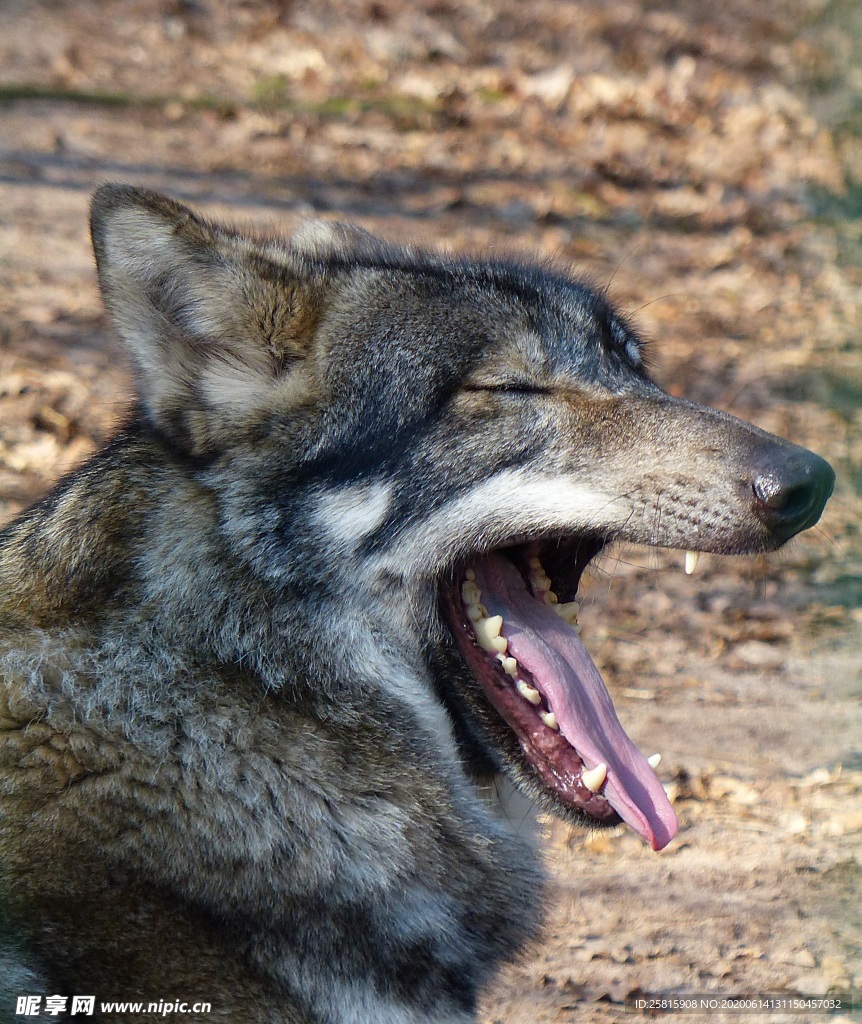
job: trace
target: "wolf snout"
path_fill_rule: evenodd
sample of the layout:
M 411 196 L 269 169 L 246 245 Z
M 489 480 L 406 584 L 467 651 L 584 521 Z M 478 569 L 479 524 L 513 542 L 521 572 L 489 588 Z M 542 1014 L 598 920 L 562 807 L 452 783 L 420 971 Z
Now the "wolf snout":
M 830 464 L 817 455 L 802 448 L 781 446 L 762 453 L 751 482 L 753 498 L 752 511 L 770 530 L 779 542 L 784 542 L 799 532 L 814 525 L 819 519 L 833 490 L 835 474 Z

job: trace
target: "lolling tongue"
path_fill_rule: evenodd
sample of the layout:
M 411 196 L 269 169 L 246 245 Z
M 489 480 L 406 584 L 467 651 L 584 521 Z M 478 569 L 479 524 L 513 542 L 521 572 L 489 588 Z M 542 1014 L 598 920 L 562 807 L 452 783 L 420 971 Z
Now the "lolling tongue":
M 561 732 L 589 769 L 605 762 L 608 774 L 601 793 L 622 818 L 657 851 L 667 845 L 677 832 L 678 822 L 657 775 L 621 726 L 610 697 L 598 671 L 576 632 L 551 608 L 533 596 L 515 565 L 507 557 L 492 553 L 475 565 L 476 581 L 489 614 L 503 616 L 502 634 L 508 641 L 509 654 L 527 669 L 556 717 Z

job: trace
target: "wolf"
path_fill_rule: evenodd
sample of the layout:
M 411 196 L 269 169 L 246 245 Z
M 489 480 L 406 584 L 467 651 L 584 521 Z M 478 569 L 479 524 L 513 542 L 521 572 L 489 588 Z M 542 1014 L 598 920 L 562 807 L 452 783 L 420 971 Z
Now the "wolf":
M 390 244 L 350 225 L 312 221 L 289 239 L 257 238 L 208 221 L 169 198 L 131 186 L 108 183 L 92 200 L 92 235 L 102 296 L 134 367 L 137 400 L 114 440 L 0 533 L 0 881 L 2 1004 L 10 1021 L 22 995 L 96 995 L 94 1019 L 139 1021 L 141 1008 L 103 1008 L 107 1001 L 182 1002 L 187 1020 L 276 1024 L 468 1024 L 493 973 L 527 946 L 540 924 L 542 878 L 536 851 L 484 793 L 499 774 L 544 809 L 593 828 L 625 822 L 657 851 L 672 841 L 678 822 L 654 768 L 628 737 L 579 634 L 577 590 L 584 570 L 610 542 L 622 540 L 697 552 L 767 553 L 818 521 L 835 478 L 822 458 L 723 413 L 668 395 L 651 381 L 636 330 L 601 293 L 560 270 L 527 261 L 466 259 Z

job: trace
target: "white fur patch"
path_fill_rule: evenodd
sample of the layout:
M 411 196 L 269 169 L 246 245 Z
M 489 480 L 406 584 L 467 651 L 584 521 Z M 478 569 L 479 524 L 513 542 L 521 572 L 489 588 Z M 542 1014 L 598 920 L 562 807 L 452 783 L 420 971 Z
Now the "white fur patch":
M 347 552 L 352 552 L 362 540 L 381 525 L 387 515 L 392 489 L 391 485 L 380 482 L 372 482 L 324 491 L 319 500 L 315 515 L 317 523 L 328 533 L 338 547 Z
M 551 478 L 524 470 L 507 470 L 490 478 L 469 491 L 458 496 L 442 508 L 413 527 L 383 556 L 381 568 L 406 575 L 433 573 L 443 568 L 465 549 L 503 543 L 506 539 L 523 534 L 527 536 L 545 531 L 575 534 L 594 531 L 603 532 L 623 525 L 631 514 L 631 505 L 626 499 L 592 487 L 579 480 L 563 476 Z

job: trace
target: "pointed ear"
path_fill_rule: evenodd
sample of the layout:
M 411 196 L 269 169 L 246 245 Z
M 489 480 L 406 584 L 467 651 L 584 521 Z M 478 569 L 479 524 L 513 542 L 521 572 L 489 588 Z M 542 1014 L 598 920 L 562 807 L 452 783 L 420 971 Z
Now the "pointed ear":
M 321 309 L 321 287 L 288 247 L 254 241 L 204 221 L 183 205 L 158 194 L 128 186 L 109 184 L 96 191 L 92 204 L 91 227 L 101 289 L 106 306 L 134 361 L 142 404 L 152 423 L 182 446 L 200 453 L 219 441 L 218 435 L 258 408 L 272 404 L 274 387 L 282 391 L 279 400 L 294 398 Z

